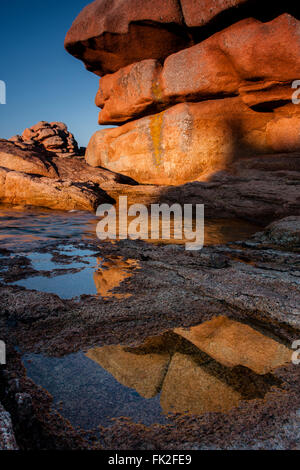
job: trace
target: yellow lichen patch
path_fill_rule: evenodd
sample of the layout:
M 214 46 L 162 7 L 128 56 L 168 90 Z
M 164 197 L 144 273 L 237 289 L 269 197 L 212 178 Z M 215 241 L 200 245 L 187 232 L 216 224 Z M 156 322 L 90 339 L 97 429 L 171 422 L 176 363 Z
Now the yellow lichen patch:
M 150 132 L 153 144 L 154 158 L 154 162 L 157 167 L 161 164 L 161 138 L 163 119 L 163 112 L 156 115 L 150 117 Z

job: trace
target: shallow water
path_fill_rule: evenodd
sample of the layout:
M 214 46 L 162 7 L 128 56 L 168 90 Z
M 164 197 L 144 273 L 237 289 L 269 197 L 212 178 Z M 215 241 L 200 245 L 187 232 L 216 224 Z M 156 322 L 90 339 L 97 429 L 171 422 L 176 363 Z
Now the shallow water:
M 272 386 L 281 386 L 277 378 L 266 368 L 263 373 L 259 368 L 266 358 L 251 359 L 249 363 L 243 362 L 248 350 L 256 350 L 256 344 L 251 348 L 241 333 L 237 333 L 238 343 L 235 347 L 235 353 L 240 356 L 234 364 L 223 362 L 216 352 L 227 347 L 221 337 L 216 339 L 214 347 L 209 349 L 198 337 L 197 329 L 196 337 L 178 329 L 154 338 L 149 338 L 138 347 L 126 345 L 101 346 L 59 358 L 49 357 L 38 354 L 24 354 L 23 359 L 29 377 L 52 394 L 54 400 L 53 404 L 73 425 L 88 429 L 101 425 L 110 426 L 114 418 L 126 417 L 145 424 L 165 423 L 172 413 L 200 415 L 207 412 L 227 412 L 244 400 L 263 398 Z M 86 294 L 104 298 L 112 296 L 123 298 L 130 294 L 119 293 L 117 287 L 139 269 L 138 261 L 117 256 L 104 258 L 95 251 L 74 247 L 73 243 L 85 239 L 96 240 L 96 226 L 99 219 L 92 214 L 81 212 L 70 213 L 33 209 L 27 210 L 2 207 L 0 211 L 0 247 L 13 251 L 8 255 L 2 252 L 3 257 L 27 256 L 35 270 L 40 272 L 12 283 L 31 289 L 58 294 L 62 298 L 71 298 Z M 223 219 L 205 220 L 205 245 L 218 244 L 248 238 L 260 228 L 245 221 Z M 41 243 L 54 240 L 60 242 L 50 254 L 37 251 Z M 270 356 L 274 357 L 272 346 Z M 184 239 L 175 242 L 185 243 Z M 164 240 L 165 244 L 173 240 Z
M 149 425 L 155 423 L 164 423 L 174 413 L 182 415 L 201 415 L 207 412 L 218 412 L 225 413 L 239 405 L 241 400 L 263 399 L 272 386 L 281 387 L 281 382 L 272 373 L 275 350 L 280 352 L 276 366 L 282 366 L 288 358 L 287 352 L 283 346 L 248 327 L 237 322 L 228 321 L 224 316 L 190 329 L 177 329 L 156 337 L 150 337 L 139 346 L 113 345 L 92 348 L 85 353 L 80 352 L 60 358 L 47 357 L 35 354 L 27 354 L 22 357 L 28 375 L 36 383 L 49 391 L 54 399 L 54 407 L 75 426 L 90 430 L 99 425 L 108 426 L 114 423 L 112 419 L 124 417 Z M 228 328 L 235 343 L 232 348 L 226 341 Z M 258 344 L 264 347 L 263 355 L 254 351 Z M 210 335 L 214 330 L 214 338 L 207 343 L 208 329 Z M 233 362 L 229 368 L 226 362 L 229 356 Z M 220 362 L 219 356 L 220 350 L 224 351 Z M 268 353 L 272 355 L 270 360 Z
M 33 209 L 14 208 L 6 206 L 0 206 L 0 243 L 1 247 L 11 249 L 15 248 L 19 250 L 29 244 L 51 240 L 68 239 L 79 241 L 83 239 L 96 239 L 96 226 L 100 219 L 91 213 L 78 211 L 68 212 Z M 205 219 L 205 245 L 226 243 L 247 238 L 262 228 L 254 224 L 243 220 L 233 219 Z M 161 240 L 154 240 L 154 242 L 173 243 L 186 243 L 184 237 L 181 239 Z M 173 233 L 173 229 L 171 226 L 171 237 Z M 149 222 L 149 231 L 151 227 Z
M 67 212 L 36 209 L 13 208 L 9 206 L 0 206 L 0 247 L 12 250 L 16 256 L 24 255 L 30 259 L 32 267 L 42 273 L 23 279 L 18 279 L 14 284 L 30 289 L 56 294 L 65 299 L 87 295 L 106 297 L 114 295 L 119 298 L 126 297 L 126 294 L 120 294 L 111 292 L 116 288 L 138 268 L 138 263 L 133 260 L 116 259 L 104 260 L 91 251 L 74 247 L 71 241 L 96 240 L 96 228 L 99 218 L 88 212 Z M 205 245 L 224 243 L 249 237 L 259 229 L 256 225 L 241 220 L 215 219 L 206 219 L 205 224 Z M 67 260 L 62 263 L 52 258 L 51 254 L 35 252 L 42 242 L 53 241 L 62 240 L 62 245 L 58 248 L 59 255 L 65 255 Z M 171 228 L 171 239 L 153 241 L 165 243 L 186 243 L 185 238 L 173 240 L 174 223 Z M 80 260 L 75 260 L 70 257 L 78 257 Z M 66 240 L 71 240 L 66 246 Z M 48 274 L 41 272 L 48 270 Z
M 41 292 L 53 293 L 64 299 L 69 299 L 78 297 L 81 295 L 88 295 L 99 296 L 103 298 L 111 297 L 122 298 L 127 297 L 127 294 L 113 292 L 124 280 L 132 276 L 132 274 L 139 266 L 138 261 L 129 259 L 125 260 L 121 257 L 111 257 L 105 260 L 89 250 L 79 249 L 68 245 L 69 251 L 65 249 L 59 251 L 59 255 L 70 255 L 78 257 L 78 261 L 67 261 L 64 257 L 64 264 L 52 260 L 52 254 L 46 253 L 24 253 L 30 260 L 33 268 L 38 271 L 42 271 L 42 274 L 15 281 L 11 284 L 24 287 L 31 290 L 37 290 Z M 47 276 L 43 271 L 47 272 L 52 271 L 51 277 Z M 72 271 L 65 273 L 66 269 Z

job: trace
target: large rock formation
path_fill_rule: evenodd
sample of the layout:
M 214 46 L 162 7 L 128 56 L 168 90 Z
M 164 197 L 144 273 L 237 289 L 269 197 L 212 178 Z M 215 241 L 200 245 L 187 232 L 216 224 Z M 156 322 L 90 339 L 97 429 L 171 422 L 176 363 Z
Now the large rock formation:
M 113 186 L 122 186 L 122 183 L 135 184 L 131 179 L 101 168 L 91 168 L 85 161 L 84 157 L 78 154 L 78 146 L 73 136 L 67 132 L 67 126 L 62 123 L 49 123 L 41 122 L 23 132 L 23 137 L 16 136 L 8 140 L 0 139 L 0 201 L 7 204 L 36 206 L 64 210 L 84 210 L 95 211 L 98 205 L 103 202 L 114 202 L 106 193 L 101 187 L 105 184 L 107 188 Z M 58 148 L 49 144 L 49 135 L 53 132 L 58 132 L 55 136 Z
M 300 69 L 299 59 L 300 55 L 300 44 L 297 40 L 299 33 L 299 22 L 287 13 L 268 23 L 262 23 L 252 18 L 241 21 L 216 34 L 194 46 L 168 56 L 162 68 L 158 60 L 145 60 L 123 68 L 114 74 L 107 75 L 100 80 L 100 86 L 95 102 L 102 110 L 99 117 L 99 124 L 121 123 L 147 111 L 158 111 L 179 101 L 199 101 L 239 95 L 249 107 L 259 106 L 268 110 L 281 106 L 284 101 L 291 102 L 293 91 L 290 84 L 299 77 Z M 280 45 L 274 54 L 273 46 L 280 37 Z
M 170 0 L 162 3 L 157 1 L 115 0 L 111 2 L 96 0 L 82 11 L 67 34 L 65 45 L 69 52 L 84 62 L 88 70 L 102 76 L 95 103 L 102 109 L 99 118 L 99 124 L 120 124 L 120 128 L 99 130 L 92 138 L 86 153 L 87 162 L 93 166 L 102 166 L 135 178 L 141 183 L 176 184 L 205 179 L 220 169 L 229 169 L 231 163 L 247 157 L 300 151 L 300 107 L 292 104 L 293 82 L 300 78 L 300 24 L 296 7 L 289 1 L 271 10 L 255 1 L 243 0 L 212 1 Z
M 55 122 L 49 123 L 44 120 L 29 128 L 25 129 L 22 136 L 17 135 L 12 137 L 10 140 L 14 142 L 21 148 L 27 148 L 28 145 L 34 145 L 38 148 L 41 147 L 47 151 L 52 152 L 60 156 L 74 156 L 79 154 L 79 150 L 78 145 L 72 133 L 68 131 L 66 124 L 59 122 Z
M 242 154 L 245 157 L 253 153 L 253 148 L 257 152 L 272 153 L 272 148 L 267 139 L 267 127 L 271 121 L 273 116 L 268 113 L 257 113 L 249 108 L 238 98 L 228 98 L 223 100 L 206 101 L 199 103 L 182 103 L 172 107 L 157 115 L 148 116 L 113 129 L 101 130 L 95 133 L 90 142 L 86 152 L 86 160 L 89 165 L 106 167 L 113 171 L 126 174 L 143 183 L 162 184 L 178 184 L 195 180 L 227 167 Z
M 8 169 L 52 178 L 56 178 L 58 175 L 57 171 L 47 156 L 46 152 L 42 151 L 33 144 L 25 144 L 21 146 L 17 143 L 0 139 L 0 166 Z
M 148 58 L 163 59 L 176 50 L 184 48 L 192 43 L 184 25 L 181 10 L 177 0 L 165 0 L 164 2 L 148 0 L 141 2 L 137 0 L 96 0 L 86 7 L 76 19 L 67 35 L 65 42 L 66 49 L 76 57 L 83 59 L 87 69 L 101 76 L 106 73 L 112 73 L 129 64 Z
M 107 199 L 98 186 L 92 183 L 78 183 L 67 180 L 66 181 L 37 176 L 10 170 L 0 167 L 0 199 L 2 203 L 21 205 L 30 205 L 54 209 L 67 210 L 80 210 L 95 211 L 99 204 Z

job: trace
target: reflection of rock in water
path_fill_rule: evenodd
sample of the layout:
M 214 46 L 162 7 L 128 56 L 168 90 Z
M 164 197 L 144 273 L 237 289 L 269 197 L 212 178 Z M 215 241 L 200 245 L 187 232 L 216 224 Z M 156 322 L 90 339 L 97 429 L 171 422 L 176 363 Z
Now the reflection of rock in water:
M 239 365 L 247 367 L 258 374 L 265 374 L 291 361 L 291 353 L 288 348 L 272 339 L 265 336 L 247 325 L 233 321 L 225 317 L 219 317 L 202 324 L 188 329 L 179 328 L 173 331 L 182 336 L 206 353 L 222 364 L 228 367 L 233 367 Z
M 126 294 L 113 294 L 111 291 L 120 285 L 122 281 L 132 276 L 132 271 L 138 267 L 138 261 L 131 259 L 124 261 L 122 257 L 117 257 L 104 262 L 103 261 L 101 268 L 96 271 L 93 276 L 96 287 L 98 293 L 103 297 L 115 296 L 119 298 L 123 298 L 127 296 Z
M 153 353 L 143 355 L 135 354 L 131 352 L 126 352 L 124 347 L 119 346 L 105 346 L 107 347 L 91 349 L 86 355 L 99 364 L 109 372 L 123 385 L 135 389 L 142 396 L 146 398 L 154 397 L 159 391 L 165 375 L 170 358 L 169 354 L 159 354 Z
M 195 414 L 199 414 L 210 411 L 226 411 L 237 405 L 242 395 L 220 379 L 206 371 L 204 367 L 199 366 L 192 356 L 179 353 L 175 353 L 170 364 L 166 377 L 163 384 L 161 398 L 161 406 L 165 412 L 189 412 Z
M 264 397 L 272 386 L 281 384 L 280 380 L 269 374 L 260 376 L 285 363 L 290 352 L 284 346 L 243 324 L 220 317 L 188 330 L 179 329 L 159 337 L 149 338 L 139 347 L 107 346 L 90 350 L 86 355 L 108 371 L 123 385 L 134 389 L 145 398 L 150 398 L 161 392 L 160 402 L 164 412 L 172 412 L 200 414 L 210 411 L 225 412 L 238 405 L 238 401 Z M 203 341 L 203 348 L 200 349 L 200 342 L 196 344 L 198 339 Z M 219 362 L 212 358 L 218 358 Z

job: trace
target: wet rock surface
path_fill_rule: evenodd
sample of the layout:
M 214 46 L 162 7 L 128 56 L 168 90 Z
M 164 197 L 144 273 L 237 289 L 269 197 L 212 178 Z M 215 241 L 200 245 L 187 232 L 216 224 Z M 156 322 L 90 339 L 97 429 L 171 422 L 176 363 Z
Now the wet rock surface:
M 299 367 L 287 360 L 293 341 L 298 340 L 300 327 L 299 318 L 299 248 L 296 242 L 283 246 L 267 236 L 275 228 L 273 224 L 251 239 L 233 243 L 208 247 L 199 252 L 186 252 L 182 246 L 152 246 L 140 241 L 98 242 L 90 240 L 70 243 L 74 249 L 87 249 L 108 263 L 103 269 L 116 271 L 118 264 L 110 264 L 110 259 L 121 260 L 120 274 L 127 259 L 134 259 L 138 265 L 131 270 L 131 275 L 107 286 L 108 276 L 96 278 L 102 295 L 87 295 L 71 299 L 60 299 L 57 295 L 29 290 L 3 282 L 3 275 L 8 281 L 12 265 L 9 261 L 10 249 L 0 258 L 2 282 L 0 286 L 1 306 L 1 336 L 8 344 L 8 371 L 21 381 L 12 399 L 8 399 L 3 405 L 11 413 L 19 447 L 31 446 L 77 448 L 91 447 L 92 434 L 96 447 L 111 448 L 142 449 L 146 446 L 155 449 L 247 448 L 268 449 L 297 449 L 299 442 L 297 432 L 299 421 Z M 197 369 L 193 359 L 178 349 L 168 367 L 169 375 L 162 389 L 161 402 L 167 411 L 171 411 L 176 399 L 179 411 L 165 424 L 144 425 L 125 418 L 108 427 L 101 428 L 98 434 L 74 430 L 51 404 L 51 397 L 28 378 L 20 361 L 20 355 L 11 347 L 16 344 L 21 352 L 60 358 L 82 351 L 111 371 L 112 364 L 119 363 L 113 373 L 120 380 L 147 396 L 154 394 L 165 365 L 155 360 L 159 347 L 150 348 L 146 338 L 159 336 L 174 329 L 193 347 L 202 351 L 206 370 Z M 241 365 L 268 382 L 264 397 L 260 395 L 255 398 L 235 386 L 231 389 L 228 384 L 240 383 Z M 211 403 L 200 415 L 196 410 L 198 394 L 212 388 L 228 398 L 226 413 L 217 410 L 218 402 Z M 199 344 L 190 337 L 187 328 L 204 328 L 216 320 L 220 326 L 213 330 L 217 335 L 215 344 L 206 349 L 203 333 Z M 177 370 L 182 372 L 182 377 L 191 384 L 189 397 L 183 390 L 172 396 Z M 39 251 L 57 257 L 63 246 L 61 240 L 40 244 Z M 225 355 L 220 353 L 220 343 L 225 350 L 229 335 L 234 335 L 239 345 L 234 350 L 235 360 L 229 350 Z M 33 417 L 27 440 L 23 437 L 22 417 L 30 409 Z M 152 381 L 143 378 L 142 354 L 149 354 L 147 368 L 153 368 Z M 278 222 L 281 232 L 281 241 L 288 239 L 290 228 L 289 219 Z M 122 366 L 123 355 L 138 354 L 128 373 Z M 207 385 L 201 390 L 191 383 L 196 374 Z M 24 411 L 21 405 L 30 401 L 27 395 L 20 397 L 23 393 L 31 395 L 32 404 Z M 184 414 L 188 402 L 192 404 L 191 414 Z M 169 348 L 159 360 L 168 361 Z M 235 335 L 231 325 L 242 325 Z M 228 361 L 225 366 L 218 361 L 227 355 Z M 275 361 L 273 352 L 277 347 L 280 352 Z M 246 343 L 250 347 L 249 355 L 243 349 Z M 36 434 L 37 428 L 42 430 L 41 439 Z M 65 258 L 66 268 L 73 260 Z M 247 335 L 247 343 L 241 339 L 243 334 Z M 294 218 L 293 223 L 297 228 L 298 219 Z M 114 354 L 104 354 L 106 349 Z
M 66 37 L 65 48 L 101 78 L 96 104 L 102 108 L 99 123 L 121 124 L 120 128 L 99 130 L 90 141 L 85 156 L 64 123 L 42 121 L 9 140 L 0 140 L 0 200 L 21 208 L 29 205 L 54 209 L 94 211 L 101 202 L 115 202 L 121 194 L 128 196 L 128 202 L 153 203 L 205 204 L 205 217 L 240 218 L 262 225 L 254 236 L 220 237 L 197 252 L 186 251 L 183 244 L 122 240 L 100 242 L 95 239 L 95 220 L 85 220 L 90 226 L 84 235 L 79 218 L 76 227 L 56 234 L 56 226 L 68 227 L 52 215 L 52 233 L 42 222 L 29 232 L 23 245 L 13 216 L 9 218 L 10 233 L 1 234 L 0 265 L 0 337 L 6 346 L 6 364 L 0 367 L 0 448 L 41 449 L 299 449 L 300 407 L 298 351 L 292 348 L 300 333 L 299 155 L 299 107 L 291 101 L 295 90 L 293 81 L 299 79 L 299 13 L 293 1 L 270 8 L 255 1 L 179 1 L 95 0 L 78 15 Z

